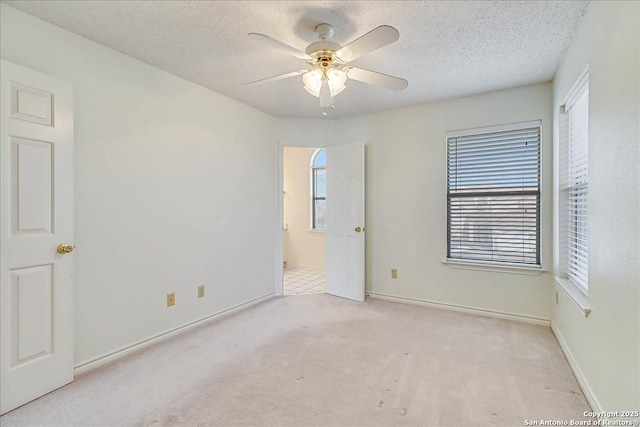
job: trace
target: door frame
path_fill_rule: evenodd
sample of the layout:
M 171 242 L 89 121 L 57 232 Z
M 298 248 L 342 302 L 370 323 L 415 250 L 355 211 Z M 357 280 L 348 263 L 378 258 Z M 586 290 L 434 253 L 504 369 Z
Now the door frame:
M 276 280 L 275 287 L 275 296 L 283 296 L 283 270 L 284 256 L 283 235 L 284 213 L 284 201 L 283 194 L 284 190 L 283 177 L 284 168 L 283 157 L 285 147 L 300 148 L 312 148 L 321 149 L 334 144 L 329 144 L 319 141 L 296 141 L 280 140 L 278 147 L 278 165 L 277 210 L 276 239 L 275 276 Z

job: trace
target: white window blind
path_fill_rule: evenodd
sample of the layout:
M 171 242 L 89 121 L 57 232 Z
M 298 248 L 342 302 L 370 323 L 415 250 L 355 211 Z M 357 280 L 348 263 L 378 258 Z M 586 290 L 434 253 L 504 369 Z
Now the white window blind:
M 568 236 L 567 249 L 567 274 L 570 281 L 580 288 L 586 293 L 588 288 L 588 234 L 587 211 L 588 181 L 588 83 L 584 82 L 565 106 L 565 113 L 568 119 L 568 136 L 567 140 L 568 146 L 568 167 L 566 207 Z
M 518 127 L 459 135 L 451 134 L 447 138 L 447 259 L 540 266 L 540 126 L 538 121 Z

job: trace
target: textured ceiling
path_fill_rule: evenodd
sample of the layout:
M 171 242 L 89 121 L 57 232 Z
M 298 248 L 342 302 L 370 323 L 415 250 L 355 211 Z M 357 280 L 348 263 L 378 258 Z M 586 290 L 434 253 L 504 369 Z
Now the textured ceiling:
M 409 87 L 401 93 L 348 80 L 346 90 L 336 97 L 336 109 L 331 111 L 329 117 L 346 117 L 551 80 L 576 26 L 589 3 L 582 1 L 506 1 L 502 2 L 406 1 L 332 1 L 4 1 L 9 5 L 256 108 L 277 116 L 320 117 L 319 100 L 305 92 L 300 77 L 244 88 L 243 83 L 304 68 L 305 62 L 246 36 L 250 32 L 264 33 L 302 50 L 317 38 L 313 30 L 317 24 L 328 22 L 336 28 L 333 40 L 343 45 L 380 25 L 392 25 L 400 31 L 400 38 L 397 42 L 353 61 L 352 65 L 401 77 L 409 81 Z

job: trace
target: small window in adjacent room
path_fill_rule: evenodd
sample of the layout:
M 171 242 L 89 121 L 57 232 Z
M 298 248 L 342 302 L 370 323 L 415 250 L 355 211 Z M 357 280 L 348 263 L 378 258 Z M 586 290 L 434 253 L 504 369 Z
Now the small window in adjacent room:
M 507 266 L 540 268 L 540 166 L 541 128 L 540 120 L 493 127 L 452 132 L 447 133 L 447 259 L 451 261 L 479 263 Z
M 561 250 L 563 259 L 562 266 L 567 279 L 586 295 L 588 290 L 588 223 L 587 219 L 588 187 L 588 147 L 589 95 L 588 72 L 576 83 L 560 113 L 560 208 L 562 241 Z
M 313 155 L 311 161 L 311 229 L 317 231 L 325 231 L 326 204 L 326 149 L 318 149 Z

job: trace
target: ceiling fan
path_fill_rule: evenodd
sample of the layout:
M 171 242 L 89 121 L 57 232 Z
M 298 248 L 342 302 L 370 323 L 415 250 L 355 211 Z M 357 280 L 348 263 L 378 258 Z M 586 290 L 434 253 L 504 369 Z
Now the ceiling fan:
M 395 28 L 386 25 L 380 26 L 344 46 L 330 40 L 334 33 L 334 26 L 324 23 L 318 25 L 315 30 L 320 40 L 307 46 L 304 52 L 264 34 L 254 33 L 248 33 L 249 37 L 261 40 L 306 62 L 308 69 L 300 70 L 247 83 L 243 86 L 266 83 L 301 75 L 305 89 L 312 95 L 318 97 L 323 115 L 327 114 L 326 109 L 334 106 L 334 97 L 346 88 L 345 82 L 350 79 L 394 90 L 403 90 L 408 86 L 408 82 L 404 79 L 368 70 L 347 65 L 350 62 L 362 56 L 394 42 L 399 39 L 399 32 Z

